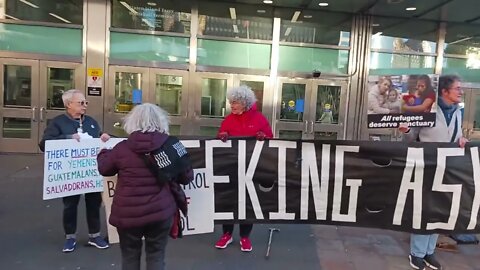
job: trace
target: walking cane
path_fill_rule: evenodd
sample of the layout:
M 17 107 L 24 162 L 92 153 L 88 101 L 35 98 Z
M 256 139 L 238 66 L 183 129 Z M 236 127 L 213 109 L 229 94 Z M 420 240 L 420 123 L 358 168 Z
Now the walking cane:
M 273 232 L 278 231 L 278 232 L 281 231 L 277 228 L 269 228 L 269 238 L 268 242 L 267 249 L 266 253 L 265 258 L 268 259 L 270 254 L 271 243 L 273 234 Z

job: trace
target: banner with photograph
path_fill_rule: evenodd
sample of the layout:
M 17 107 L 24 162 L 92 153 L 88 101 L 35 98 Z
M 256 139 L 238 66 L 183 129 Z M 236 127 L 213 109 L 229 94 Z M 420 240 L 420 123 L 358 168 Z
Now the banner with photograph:
M 367 114 L 368 128 L 397 128 L 400 123 L 407 123 L 411 127 L 431 127 L 435 126 L 436 116 L 436 107 L 438 88 L 438 75 L 403 75 L 381 76 L 370 76 L 368 85 Z

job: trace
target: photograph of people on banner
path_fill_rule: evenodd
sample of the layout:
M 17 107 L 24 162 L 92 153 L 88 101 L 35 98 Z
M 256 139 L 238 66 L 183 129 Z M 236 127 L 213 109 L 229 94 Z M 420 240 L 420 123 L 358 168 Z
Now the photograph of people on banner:
M 368 128 L 397 128 L 400 123 L 407 123 L 412 127 L 431 127 L 435 126 L 435 116 L 438 87 L 438 75 L 419 74 L 419 75 L 369 76 L 367 107 L 367 114 Z

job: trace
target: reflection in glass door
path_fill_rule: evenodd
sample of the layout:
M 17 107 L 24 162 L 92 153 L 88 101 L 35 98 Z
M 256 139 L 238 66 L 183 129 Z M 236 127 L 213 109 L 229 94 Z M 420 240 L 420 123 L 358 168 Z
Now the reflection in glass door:
M 313 80 L 281 80 L 279 81 L 280 89 L 277 117 L 275 129 L 278 137 L 285 139 L 302 139 L 331 140 L 342 139 L 344 136 L 344 131 L 346 84 L 344 81 Z
M 85 89 L 84 85 L 82 64 L 41 61 L 40 64 L 40 104 L 39 111 L 40 137 L 41 137 L 50 120 L 59 115 L 65 113 L 65 109 L 62 98 L 63 93 L 71 89 L 77 89 L 83 91 Z
M 187 93 L 188 89 L 188 71 L 158 70 L 156 69 L 151 71 L 150 79 L 154 79 L 150 88 L 154 90 L 149 92 L 154 96 L 149 98 L 156 104 L 168 112 L 170 116 L 170 134 L 178 136 L 187 132 L 188 125 L 184 124 L 187 116 L 188 104 L 188 97 Z
M 104 114 L 105 122 L 104 124 L 105 132 L 117 137 L 126 137 L 127 135 L 123 129 L 123 119 L 129 111 L 133 108 L 134 104 L 139 104 L 143 102 L 149 102 L 154 103 L 154 101 L 149 99 L 149 68 L 126 67 L 112 66 L 109 69 L 109 75 L 106 98 L 106 104 L 104 108 Z
M 468 88 L 464 90 L 464 101 L 465 99 L 464 108 L 463 131 L 465 137 L 472 141 L 480 141 L 480 88 Z
M 196 85 L 193 89 L 201 89 L 201 91 L 197 91 L 194 100 L 192 100 L 194 110 L 192 119 L 193 129 L 191 134 L 213 137 L 217 134 L 219 128 L 225 116 L 229 114 L 230 108 L 226 98 L 227 89 L 233 86 L 233 76 L 225 74 L 203 73 L 198 73 L 198 76 L 195 81 Z
M 312 137 L 316 140 L 329 140 L 344 139 L 344 124 L 346 104 L 345 105 L 346 87 L 346 83 L 334 81 L 326 81 L 322 80 L 320 81 L 316 81 L 313 86 L 312 99 L 316 101 L 312 110 L 312 114 L 313 118 L 310 123 L 310 138 Z
M 309 92 L 310 83 L 306 80 L 281 80 L 279 84 L 280 86 L 280 95 L 276 119 L 277 119 L 275 127 L 276 133 L 276 137 L 283 139 L 301 139 L 308 134 L 306 128 L 308 123 L 304 117 L 309 114 L 310 107 L 305 105 L 309 103 L 310 90 Z

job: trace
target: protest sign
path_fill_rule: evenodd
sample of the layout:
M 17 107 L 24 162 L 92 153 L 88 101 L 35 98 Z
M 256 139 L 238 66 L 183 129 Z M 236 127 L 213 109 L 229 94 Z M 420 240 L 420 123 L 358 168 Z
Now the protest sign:
M 103 178 L 98 172 L 96 157 L 102 148 L 110 148 L 123 139 L 112 138 L 105 143 L 98 139 L 86 139 L 78 141 L 72 139 L 64 140 L 49 140 L 45 142 L 44 163 L 44 173 L 43 196 L 44 201 L 45 200 L 93 192 L 103 192 Z
M 186 218 L 182 213 L 181 218 L 182 229 L 183 235 L 190 235 L 213 232 L 214 228 L 214 195 L 213 184 L 206 178 L 205 169 L 194 169 L 194 179 L 189 185 L 181 185 L 185 192 L 188 204 L 188 214 Z M 117 182 L 117 176 L 112 177 L 105 177 L 104 180 L 105 191 L 104 189 L 103 200 L 105 205 L 107 224 L 110 215 L 110 211 L 115 191 L 115 186 Z M 114 226 L 108 225 L 109 243 L 119 243 L 118 234 Z

